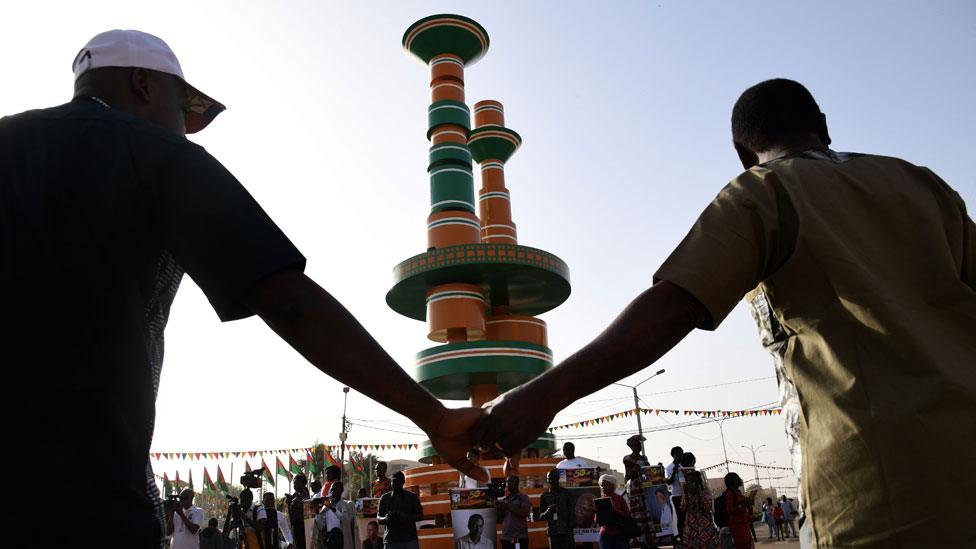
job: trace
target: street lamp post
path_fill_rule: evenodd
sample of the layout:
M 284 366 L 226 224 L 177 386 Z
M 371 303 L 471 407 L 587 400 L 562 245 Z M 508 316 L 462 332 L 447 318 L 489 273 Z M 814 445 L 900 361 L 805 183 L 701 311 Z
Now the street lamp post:
M 664 373 L 666 369 L 659 369 L 656 373 L 633 386 L 619 383 L 613 383 L 616 385 L 632 388 L 634 400 L 634 409 L 637 417 L 638 429 L 638 433 L 643 439 L 643 434 L 638 394 L 637 391 L 637 387 L 655 377 Z M 646 457 L 643 440 L 641 440 L 641 454 Z
M 725 439 L 724 438 L 724 434 L 723 425 L 725 420 L 724 418 L 720 420 L 714 420 L 718 426 L 720 430 L 721 439 L 722 441 L 723 451 L 725 462 L 726 473 L 728 474 L 730 471 Z
M 758 466 L 756 456 L 756 451 L 760 449 L 766 445 L 763 444 L 757 447 L 752 445 L 748 446 L 740 446 L 751 451 L 753 456 L 753 461 L 756 487 L 760 486 L 758 471 Z
M 343 387 L 344 399 L 344 403 L 342 419 L 342 426 L 340 436 L 341 449 L 340 456 L 340 467 L 345 467 L 345 453 L 347 434 L 346 408 L 348 396 L 350 389 L 349 387 Z

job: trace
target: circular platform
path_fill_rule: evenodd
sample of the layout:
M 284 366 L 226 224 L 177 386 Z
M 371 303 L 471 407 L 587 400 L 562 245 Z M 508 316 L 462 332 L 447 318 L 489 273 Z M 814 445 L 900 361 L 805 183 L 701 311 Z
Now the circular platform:
M 506 162 L 521 144 L 522 140 L 518 133 L 508 128 L 497 126 L 483 126 L 471 130 L 469 134 L 468 147 L 475 161 L 480 163 L 486 160 L 492 159 Z
M 439 14 L 423 18 L 411 25 L 405 32 L 402 39 L 403 47 L 427 64 L 436 56 L 444 54 L 452 54 L 461 58 L 466 65 L 472 63 L 484 55 L 490 45 L 487 31 L 475 21 L 464 16 L 449 14 Z
M 386 301 L 393 310 L 407 317 L 422 321 L 426 320 L 426 295 L 428 290 L 436 286 L 451 283 L 466 283 L 482 286 L 490 306 L 508 305 L 510 314 L 535 316 L 546 312 L 562 304 L 569 296 L 571 291 L 568 267 L 564 261 L 549 252 L 525 246 L 506 244 L 471 244 L 437 249 L 412 257 L 394 267 L 394 286 L 387 294 Z
M 453 400 L 466 400 L 470 398 L 469 386 L 477 384 L 494 384 L 501 393 L 532 380 L 552 366 L 552 351 L 547 347 L 529 342 L 513 341 L 469 341 L 438 346 L 426 349 L 416 355 L 416 378 L 419 383 L 440 399 Z

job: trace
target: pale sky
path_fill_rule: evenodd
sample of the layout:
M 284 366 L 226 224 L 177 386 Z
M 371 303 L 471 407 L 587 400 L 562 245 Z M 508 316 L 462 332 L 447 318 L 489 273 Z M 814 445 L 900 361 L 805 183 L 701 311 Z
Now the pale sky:
M 189 81 L 229 107 L 206 131 L 191 138 L 226 164 L 309 259 L 307 273 L 340 299 L 400 363 L 412 371 L 413 354 L 430 346 L 424 324 L 398 316 L 384 304 L 394 264 L 425 250 L 428 203 L 426 119 L 429 71 L 401 51 L 401 33 L 415 20 L 434 13 L 460 13 L 481 22 L 492 39 L 487 56 L 466 70 L 467 103 L 489 98 L 504 102 L 508 126 L 522 134 L 524 145 L 508 164 L 507 176 L 520 243 L 554 252 L 570 265 L 573 294 L 561 308 L 544 315 L 557 362 L 590 340 L 641 290 L 709 201 L 741 168 L 730 144 L 729 117 L 734 101 L 747 86 L 771 77 L 790 77 L 807 85 L 827 115 L 835 149 L 899 156 L 934 169 L 974 207 L 976 186 L 970 159 L 976 147 L 976 64 L 976 6 L 970 2 L 822 2 L 815 5 L 774 2 L 291 2 L 21 2 L 5 7 L 0 29 L 4 83 L 0 88 L 0 115 L 55 105 L 71 99 L 71 59 L 92 35 L 111 28 L 135 28 L 161 36 L 176 51 Z M 200 290 L 186 277 L 171 312 L 152 451 L 218 451 L 288 448 L 338 442 L 342 398 L 341 385 L 312 367 L 255 318 L 221 325 Z M 668 371 L 640 388 L 644 394 L 765 377 L 741 384 L 647 396 L 643 407 L 689 409 L 745 409 L 777 400 L 771 360 L 760 347 L 752 318 L 741 304 L 715 333 L 695 332 L 657 364 L 630 379 L 635 383 L 661 367 Z M 752 461 L 744 445 L 760 445 L 759 462 L 789 465 L 781 417 L 727 420 L 725 434 L 730 460 Z M 668 448 L 678 444 L 697 455 L 700 467 L 722 462 L 722 444 L 714 424 L 649 434 L 646 448 L 652 462 L 668 460 Z M 556 424 L 630 409 L 630 389 L 610 387 L 563 411 Z M 417 431 L 403 418 L 353 392 L 348 415 L 390 430 Z M 626 436 L 578 440 L 578 454 L 620 466 Z M 422 436 L 355 426 L 349 435 L 352 443 L 420 442 Z M 558 432 L 571 437 L 637 428 L 632 418 L 591 429 Z M 644 427 L 658 428 L 687 418 L 649 417 Z M 411 452 L 385 452 L 384 458 L 414 458 Z M 156 472 L 173 474 L 179 465 L 165 462 Z

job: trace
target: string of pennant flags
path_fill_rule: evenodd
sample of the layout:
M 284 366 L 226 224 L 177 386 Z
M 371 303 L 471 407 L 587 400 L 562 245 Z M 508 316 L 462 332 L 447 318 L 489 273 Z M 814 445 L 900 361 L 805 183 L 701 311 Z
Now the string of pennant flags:
M 769 466 L 765 465 L 741 462 L 732 460 L 728 460 L 717 464 L 699 469 L 701 472 L 726 466 L 728 464 L 732 464 L 751 467 L 755 467 L 765 469 L 789 471 L 793 471 L 792 467 Z
M 639 412 L 645 415 L 652 414 L 656 415 L 667 414 L 690 416 L 697 416 L 709 418 L 714 417 L 734 417 L 780 415 L 782 408 L 771 408 L 754 410 L 682 410 L 647 408 L 635 408 L 600 417 L 549 427 L 550 432 L 557 430 L 573 428 L 581 428 L 604 423 L 627 417 L 633 417 Z
M 184 459 L 195 460 L 216 459 L 249 458 L 282 455 L 290 455 L 294 454 L 303 455 L 314 451 L 314 447 L 300 448 L 263 450 L 249 450 L 206 452 L 150 452 L 151 457 L 157 459 Z M 346 449 L 356 451 L 381 450 L 410 450 L 420 448 L 418 443 L 386 443 L 384 444 L 345 444 Z M 326 451 L 338 450 L 340 445 L 323 445 Z

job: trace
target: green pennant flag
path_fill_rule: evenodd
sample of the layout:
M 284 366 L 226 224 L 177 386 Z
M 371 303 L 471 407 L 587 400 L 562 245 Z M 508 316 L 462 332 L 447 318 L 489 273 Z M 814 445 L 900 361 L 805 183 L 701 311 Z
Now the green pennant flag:
M 190 469 L 189 474 L 188 486 L 191 491 L 194 491 L 194 488 L 192 476 L 192 469 Z
M 314 474 L 321 473 L 320 469 L 316 463 L 311 452 L 307 452 L 306 461 L 310 473 Z
M 286 477 L 286 478 L 291 479 L 291 473 L 286 469 L 284 465 L 281 461 L 280 458 L 276 457 L 276 474 Z
M 275 486 L 274 478 L 269 468 L 266 464 L 262 458 L 261 464 L 262 466 L 262 474 L 264 478 L 271 486 Z
M 165 496 L 171 494 L 173 490 L 173 486 L 171 482 L 168 477 L 168 474 L 164 472 L 163 479 L 163 495 Z
M 331 454 L 328 448 L 324 446 L 323 451 L 324 459 L 326 466 L 330 466 L 337 465 L 337 462 Z
M 214 494 L 217 492 L 217 488 L 210 476 L 208 470 L 204 467 L 204 490 L 210 494 Z
M 228 486 L 218 463 L 217 480 L 217 485 L 220 490 L 225 493 L 229 492 Z
M 302 471 L 300 467 L 297 462 L 292 455 L 289 455 L 289 468 L 291 472 L 296 475 L 298 474 L 302 474 Z

